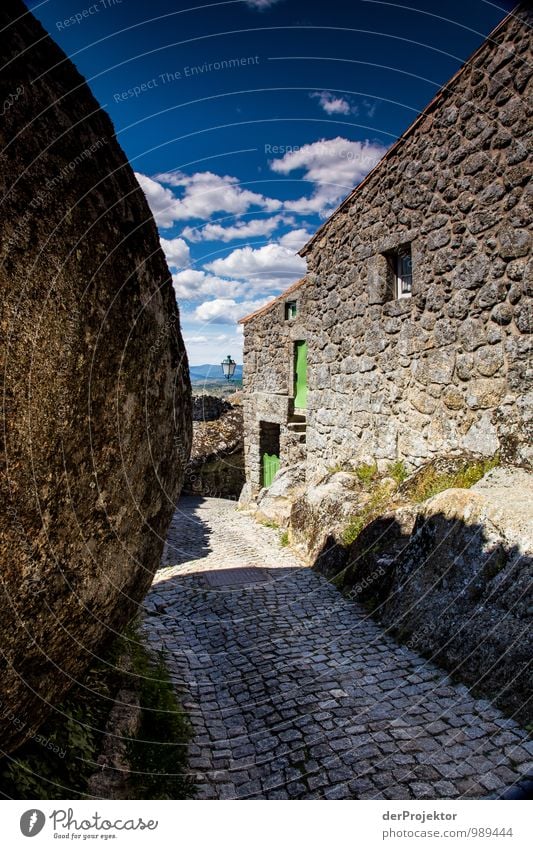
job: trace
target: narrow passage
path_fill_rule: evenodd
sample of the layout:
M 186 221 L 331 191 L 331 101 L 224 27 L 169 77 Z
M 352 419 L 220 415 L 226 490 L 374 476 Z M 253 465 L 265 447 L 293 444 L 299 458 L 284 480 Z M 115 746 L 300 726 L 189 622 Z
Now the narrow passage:
M 495 797 L 533 767 L 531 749 L 526 733 L 488 702 L 473 698 L 465 686 L 454 684 L 444 672 L 386 636 L 361 606 L 347 599 L 279 544 L 279 534 L 237 511 L 233 501 L 209 498 L 185 498 L 180 501 L 169 533 L 162 566 L 146 599 L 145 635 L 153 648 L 166 650 L 169 669 L 193 723 L 194 735 L 190 749 L 190 768 L 196 779 L 199 799 L 350 799 L 418 799 Z

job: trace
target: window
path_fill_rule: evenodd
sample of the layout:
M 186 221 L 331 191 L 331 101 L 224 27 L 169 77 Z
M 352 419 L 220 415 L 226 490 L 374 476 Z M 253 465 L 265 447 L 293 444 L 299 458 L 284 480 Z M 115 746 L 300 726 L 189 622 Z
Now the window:
M 297 314 L 297 301 L 286 301 L 285 304 L 285 320 L 291 320 L 295 318 Z
M 387 251 L 381 255 L 386 262 L 386 267 L 383 269 L 385 274 L 385 300 L 393 300 L 403 298 L 410 297 L 412 293 L 412 259 L 411 244 L 407 243 L 393 250 Z
M 393 263 L 394 279 L 394 298 L 401 298 L 410 297 L 412 293 L 412 261 L 411 246 L 408 244 L 400 247 L 390 256 Z

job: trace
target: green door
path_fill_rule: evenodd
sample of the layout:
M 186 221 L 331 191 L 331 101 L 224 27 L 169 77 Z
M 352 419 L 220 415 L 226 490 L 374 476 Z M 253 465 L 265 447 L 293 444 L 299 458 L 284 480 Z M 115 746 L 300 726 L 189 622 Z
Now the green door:
M 269 487 L 280 467 L 280 458 L 275 454 L 269 454 L 265 452 L 262 459 L 263 465 L 263 487 Z
M 303 341 L 299 341 L 295 343 L 294 367 L 294 406 L 298 409 L 305 409 L 307 405 L 307 342 Z

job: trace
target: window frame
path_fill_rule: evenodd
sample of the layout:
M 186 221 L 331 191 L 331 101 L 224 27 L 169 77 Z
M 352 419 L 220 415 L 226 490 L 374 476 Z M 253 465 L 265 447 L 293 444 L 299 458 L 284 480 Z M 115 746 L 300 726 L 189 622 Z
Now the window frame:
M 412 297 L 413 274 L 412 265 L 412 250 L 410 242 L 400 246 L 395 252 L 395 277 L 394 281 L 395 293 L 395 299 L 402 299 Z M 410 272 L 406 274 L 402 269 L 402 259 L 407 256 L 409 258 Z M 408 279 L 408 291 L 402 291 L 404 283 Z
M 413 255 L 411 242 L 405 242 L 395 248 L 387 251 L 382 255 L 386 258 L 388 272 L 387 276 L 388 280 L 387 286 L 388 296 L 387 300 L 401 300 L 412 297 L 413 291 Z M 409 257 L 411 270 L 410 274 L 406 274 L 401 267 L 402 258 L 407 255 Z M 403 284 L 408 277 L 409 279 L 409 291 L 402 291 Z
M 288 300 L 284 302 L 284 321 L 292 321 L 296 319 L 298 312 L 298 300 Z

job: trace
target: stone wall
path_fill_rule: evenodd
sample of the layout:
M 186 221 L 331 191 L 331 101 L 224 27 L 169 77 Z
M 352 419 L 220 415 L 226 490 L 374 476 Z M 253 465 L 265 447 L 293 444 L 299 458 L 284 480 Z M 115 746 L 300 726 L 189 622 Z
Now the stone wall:
M 194 422 L 205 421 L 213 421 L 218 419 L 231 408 L 231 404 L 222 398 L 210 395 L 194 395 L 192 401 L 192 417 Z
M 332 464 L 376 460 L 380 468 L 400 457 L 412 468 L 438 455 L 469 451 L 489 456 L 499 451 L 505 460 L 522 464 L 531 463 L 531 390 L 527 374 L 530 346 L 533 263 L 531 259 L 531 162 L 528 158 L 528 134 L 531 130 L 531 34 L 521 16 L 509 17 L 463 68 L 302 251 L 308 263 L 308 276 L 298 290 L 299 310 L 295 325 L 283 319 L 283 298 L 245 323 L 245 402 L 248 479 L 257 486 L 257 433 L 261 393 L 286 396 L 288 408 L 292 393 L 290 339 L 308 339 L 307 450 L 309 477 L 319 477 Z M 411 298 L 391 299 L 386 254 L 410 243 L 413 262 L 413 289 Z M 282 457 L 282 465 L 289 465 L 291 457 Z
M 227 409 L 215 420 L 193 421 L 193 439 L 191 456 L 186 468 L 183 491 L 187 494 L 202 495 L 209 497 L 220 497 L 238 499 L 245 481 L 243 443 L 243 411 L 241 406 L 223 402 Z
M 388 631 L 451 671 L 454 675 L 493 699 L 526 727 L 532 722 L 531 687 L 531 643 L 533 636 L 531 608 L 533 489 L 533 476 L 521 468 L 497 468 L 470 489 L 449 489 L 433 497 L 420 506 L 411 537 L 403 541 L 402 550 L 388 567 L 389 592 L 376 613 Z
M 100 109 L 81 75 L 20 1 L 4 0 L 0 9 L 0 101 L 4 106 L 0 132 L 0 178 L 3 212 L 0 234 L 0 363 L 3 385 L 1 473 L 0 556 L 1 579 L 0 660 L 1 697 L 0 748 L 7 753 L 30 736 L 103 648 L 134 615 L 157 567 L 190 448 L 190 383 L 172 282 L 147 202 L 118 143 L 109 117 Z

